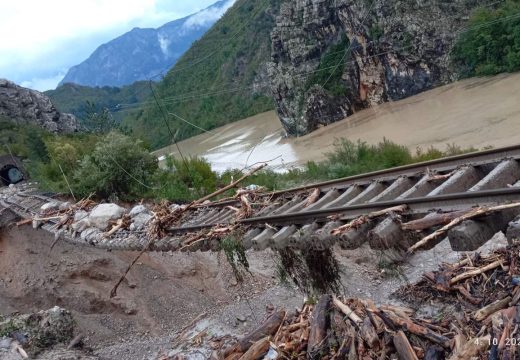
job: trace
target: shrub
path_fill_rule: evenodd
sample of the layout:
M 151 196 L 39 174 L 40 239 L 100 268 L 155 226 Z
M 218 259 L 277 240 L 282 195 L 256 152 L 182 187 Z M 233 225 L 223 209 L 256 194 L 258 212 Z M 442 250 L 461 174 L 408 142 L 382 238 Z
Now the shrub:
M 158 166 L 157 161 L 143 146 L 140 142 L 116 132 L 111 132 L 102 139 L 96 146 L 92 154 L 87 155 L 80 161 L 78 169 L 74 172 L 74 190 L 80 196 L 87 196 L 94 191 L 98 196 L 107 198 L 116 196 L 128 200 L 139 198 L 150 190 L 153 178 Z

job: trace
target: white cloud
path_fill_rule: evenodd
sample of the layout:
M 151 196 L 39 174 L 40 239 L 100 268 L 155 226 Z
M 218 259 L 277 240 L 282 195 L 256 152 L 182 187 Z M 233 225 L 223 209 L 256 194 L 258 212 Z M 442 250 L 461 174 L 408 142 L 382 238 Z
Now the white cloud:
M 61 72 L 56 75 L 51 76 L 46 78 L 33 78 L 30 80 L 22 81 L 20 84 L 21 86 L 29 88 L 40 91 L 45 91 L 51 89 L 55 89 L 58 84 L 65 76 L 65 72 Z
M 24 82 L 32 87 L 41 89 L 52 84 L 63 69 L 77 64 L 86 59 L 96 47 L 136 27 L 158 27 L 165 23 L 198 11 L 217 1 L 215 0 L 54 0 L 18 0 L 14 1 L 0 0 L 0 33 L 3 34 L 0 43 L 0 78 L 7 78 L 19 83 Z
M 229 0 L 219 7 L 217 6 L 206 9 L 189 18 L 184 24 L 183 26 L 187 28 L 200 27 L 208 24 L 217 20 L 234 4 L 236 0 Z
M 170 44 L 170 42 L 167 38 L 160 34 L 158 34 L 158 40 L 161 50 L 166 57 L 170 56 L 169 55 L 169 51 L 168 48 Z

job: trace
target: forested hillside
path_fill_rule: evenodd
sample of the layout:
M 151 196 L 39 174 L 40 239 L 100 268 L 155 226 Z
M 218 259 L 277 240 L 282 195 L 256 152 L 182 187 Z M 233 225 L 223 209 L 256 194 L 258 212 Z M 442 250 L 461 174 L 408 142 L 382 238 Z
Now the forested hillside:
M 165 115 L 178 140 L 190 137 L 203 131 L 169 114 L 173 113 L 207 130 L 274 108 L 267 86 L 267 65 L 271 52 L 271 33 L 281 0 L 239 0 L 205 35 L 191 47 L 156 87 L 156 93 L 163 110 L 162 112 L 154 101 L 141 106 L 138 116 L 125 116 L 125 124 L 156 148 L 169 144 L 172 139 L 165 126 L 164 117 Z

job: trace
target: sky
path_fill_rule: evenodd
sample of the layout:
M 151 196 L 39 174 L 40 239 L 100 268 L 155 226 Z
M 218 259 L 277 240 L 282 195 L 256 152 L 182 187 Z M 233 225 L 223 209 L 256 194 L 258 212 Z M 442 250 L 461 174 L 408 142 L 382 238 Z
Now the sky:
M 44 0 L 0 0 L 0 33 L 2 37 L 0 44 L 0 78 L 6 78 L 20 85 L 42 91 L 55 88 L 70 67 L 81 63 L 99 46 L 136 27 L 159 27 L 165 23 L 197 12 L 216 2 L 218 0 Z

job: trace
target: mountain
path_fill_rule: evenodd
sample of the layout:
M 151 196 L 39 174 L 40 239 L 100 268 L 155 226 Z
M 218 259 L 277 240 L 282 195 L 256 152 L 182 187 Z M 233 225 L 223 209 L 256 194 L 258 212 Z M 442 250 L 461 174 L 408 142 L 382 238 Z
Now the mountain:
M 187 17 L 170 22 L 156 29 L 150 28 L 136 28 L 109 42 L 100 46 L 89 58 L 80 64 L 71 68 L 60 84 L 71 83 L 89 86 L 118 86 L 129 85 L 136 81 L 149 79 L 172 67 L 193 42 L 201 37 L 236 0 L 222 0 L 201 11 Z
M 78 131 L 80 128 L 78 121 L 73 115 L 59 112 L 55 107 L 47 96 L 37 91 L 21 87 L 10 81 L 4 79 L 0 79 L 0 117 L 18 125 L 34 125 L 54 133 L 69 133 Z
M 136 103 L 147 101 L 151 95 L 150 85 L 148 81 L 138 81 L 130 85 L 120 87 L 91 87 L 68 83 L 61 85 L 57 89 L 44 92 L 58 109 L 63 112 L 71 113 L 81 120 L 85 119 L 89 111 L 92 111 L 88 104 L 94 105 L 96 112 L 106 108 L 113 112 L 115 119 L 120 121 L 131 112 L 139 110 L 131 107 L 126 111 L 126 106 Z M 118 109 L 121 111 L 113 111 Z
M 172 139 L 165 127 L 164 116 L 168 116 L 170 128 L 177 134 L 177 139 L 182 139 L 201 133 L 200 128 L 207 130 L 275 108 L 267 82 L 267 65 L 271 57 L 271 32 L 282 0 L 238 0 L 215 25 L 183 55 L 162 81 L 157 84 L 156 93 L 162 107 L 161 111 L 153 101 L 143 107 L 142 115 L 125 119 L 125 123 L 155 148 L 170 144 Z M 174 117 L 171 113 L 181 117 L 196 126 Z

